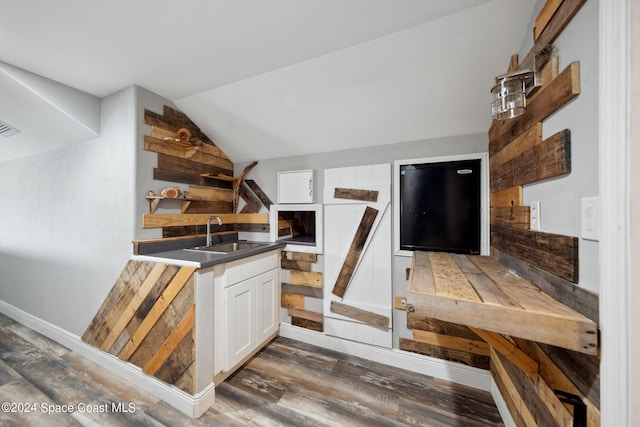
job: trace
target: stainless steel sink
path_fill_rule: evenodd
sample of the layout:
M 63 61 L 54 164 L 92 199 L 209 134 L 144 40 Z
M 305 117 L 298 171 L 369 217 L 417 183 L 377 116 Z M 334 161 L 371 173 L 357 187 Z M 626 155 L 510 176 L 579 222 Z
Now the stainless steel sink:
M 245 242 L 224 242 L 208 246 L 202 246 L 186 249 L 190 251 L 206 251 L 208 252 L 224 254 L 262 246 L 263 244 L 259 243 Z

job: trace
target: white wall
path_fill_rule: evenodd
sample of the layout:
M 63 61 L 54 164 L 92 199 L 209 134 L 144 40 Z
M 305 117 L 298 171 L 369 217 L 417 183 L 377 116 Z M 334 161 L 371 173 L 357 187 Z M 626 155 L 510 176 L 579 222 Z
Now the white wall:
M 78 335 L 82 334 L 116 280 L 131 253 L 131 243 L 134 233 L 134 190 L 136 125 L 135 120 L 135 88 L 129 87 L 102 100 L 101 136 L 95 139 L 76 143 L 67 148 L 2 163 L 0 167 L 0 210 L 3 216 L 0 225 L 0 299 L 16 307 Z
M 567 176 L 535 184 L 524 186 L 523 196 L 525 205 L 533 201 L 541 201 L 541 231 L 579 237 L 581 236 L 581 198 L 599 196 L 598 163 L 598 30 L 598 1 L 587 1 L 554 43 L 559 60 L 559 71 L 564 70 L 571 62 L 580 61 L 581 94 L 559 111 L 543 122 L 543 139 L 565 129 L 571 130 L 571 173 Z M 598 243 L 590 240 L 579 239 L 579 285 L 594 292 L 599 292 Z M 538 0 L 519 57 L 523 59 L 533 45 L 532 29 L 537 14 L 546 1 Z

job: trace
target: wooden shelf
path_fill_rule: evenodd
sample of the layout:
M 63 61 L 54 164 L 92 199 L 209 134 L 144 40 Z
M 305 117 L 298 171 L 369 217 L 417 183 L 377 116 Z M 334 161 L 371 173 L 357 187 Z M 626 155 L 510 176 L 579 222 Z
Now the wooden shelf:
M 207 213 L 205 214 L 143 214 L 142 228 L 156 228 L 178 226 L 185 226 L 202 225 L 206 224 L 208 218 L 213 215 L 217 216 L 222 220 L 223 224 L 254 224 L 269 225 L 269 218 L 268 214 L 244 214 L 222 213 Z
M 598 336 L 598 327 L 593 321 L 549 296 L 532 283 L 520 277 L 491 257 L 415 251 L 413 257 L 407 296 L 407 310 L 419 316 L 465 325 L 469 327 L 548 344 L 592 355 L 597 354 Z
M 146 199 L 149 200 L 150 206 L 150 212 L 151 214 L 155 213 L 159 205 L 162 200 L 176 200 L 181 202 L 181 212 L 185 213 L 192 201 L 199 201 L 202 199 L 196 199 L 177 197 L 171 198 L 159 196 L 146 196 Z

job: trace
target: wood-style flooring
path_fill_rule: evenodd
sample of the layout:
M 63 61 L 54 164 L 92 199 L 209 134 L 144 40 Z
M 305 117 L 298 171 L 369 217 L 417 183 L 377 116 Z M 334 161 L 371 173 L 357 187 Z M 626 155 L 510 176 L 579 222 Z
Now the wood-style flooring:
M 245 425 L 262 426 L 489 426 L 502 425 L 499 414 L 489 393 L 484 392 L 284 338 L 277 338 L 244 367 L 217 388 L 215 405 L 198 419 L 191 419 L 154 396 L 111 374 L 92 362 L 1 314 L 0 316 L 0 426 L 239 426 Z M 113 411 L 119 406 L 122 411 Z

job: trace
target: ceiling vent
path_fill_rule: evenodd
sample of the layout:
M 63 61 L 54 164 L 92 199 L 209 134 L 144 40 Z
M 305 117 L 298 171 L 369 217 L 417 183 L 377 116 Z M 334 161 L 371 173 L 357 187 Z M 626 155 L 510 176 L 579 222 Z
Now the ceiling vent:
M 20 132 L 19 130 L 0 120 L 0 135 L 4 136 L 5 137 L 9 137 L 16 134 Z

